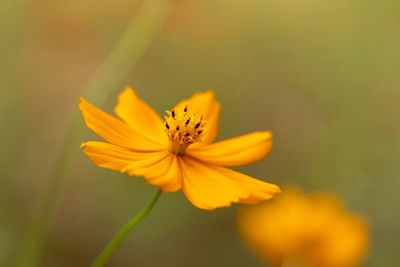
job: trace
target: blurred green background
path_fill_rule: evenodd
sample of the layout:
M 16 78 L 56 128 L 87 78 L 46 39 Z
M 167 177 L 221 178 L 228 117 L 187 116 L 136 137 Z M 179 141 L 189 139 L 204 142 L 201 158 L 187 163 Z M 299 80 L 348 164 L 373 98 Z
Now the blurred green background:
M 221 119 L 219 140 L 258 130 L 271 130 L 275 137 L 274 150 L 264 161 L 237 169 L 250 175 L 281 185 L 289 183 L 299 185 L 308 191 L 324 189 L 339 194 L 350 209 L 363 214 L 370 219 L 373 237 L 369 255 L 363 266 L 399 266 L 400 234 L 400 118 L 400 51 L 400 1 L 337 0 L 333 1 L 299 0 L 184 0 L 179 1 L 162 30 L 123 82 L 113 92 L 103 109 L 111 114 L 116 101 L 116 95 L 127 85 L 133 86 L 141 97 L 162 114 L 180 100 L 189 97 L 197 91 L 213 90 L 223 107 Z M 11 266 L 20 248 L 26 227 L 45 185 L 47 175 L 60 145 L 69 112 L 75 105 L 80 90 L 115 44 L 134 15 L 140 3 L 136 0 L 95 1 L 5 0 L 0 2 L 0 109 L 2 145 L 0 163 L 0 266 Z M 108 266 L 262 266 L 261 262 L 246 247 L 236 232 L 235 217 L 239 205 L 210 212 L 195 209 L 180 192 L 173 194 L 164 194 L 150 216 L 131 233 L 112 257 Z M 73 166 L 41 266 L 89 266 L 114 233 L 146 204 L 156 189 L 138 178 L 95 167 L 83 153 L 78 153 Z M 80 141 L 100 139 L 92 133 Z

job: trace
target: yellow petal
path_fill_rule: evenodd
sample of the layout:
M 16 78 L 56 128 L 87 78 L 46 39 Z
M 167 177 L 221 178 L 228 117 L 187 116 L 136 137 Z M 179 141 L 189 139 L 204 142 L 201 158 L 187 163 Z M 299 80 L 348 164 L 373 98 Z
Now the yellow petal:
M 113 144 L 124 147 L 142 151 L 156 151 L 165 148 L 165 144 L 158 143 L 139 133 L 127 124 L 95 107 L 87 101 L 81 98 L 81 102 L 79 105 L 81 112 L 87 126 L 105 140 Z
M 182 179 L 182 175 L 178 161 L 178 156 L 170 152 L 170 156 L 164 160 L 157 166 L 152 167 L 152 171 L 147 173 L 144 177 L 148 183 L 158 186 L 161 189 L 166 192 L 175 192 L 181 189 Z
M 84 151 L 93 163 L 100 167 L 108 168 L 113 170 L 122 172 L 123 168 L 124 168 L 133 162 L 140 161 L 147 159 L 159 154 L 161 152 L 141 152 L 133 151 L 127 148 L 122 147 L 108 143 L 102 142 L 91 141 L 89 142 L 83 143 L 80 145 L 86 149 Z
M 91 142 L 82 143 L 81 147 L 85 147 L 84 151 L 93 163 L 100 167 L 108 168 L 120 172 L 126 172 L 131 175 L 140 176 L 144 176 L 147 182 L 157 186 L 165 192 L 177 192 L 181 187 L 181 174 L 176 155 L 166 150 L 153 152 L 141 152 L 133 151 L 129 149 L 111 144 L 103 142 L 89 141 Z
M 272 147 L 272 134 L 268 131 L 264 132 L 256 132 L 238 137 L 207 145 L 199 147 L 189 147 L 186 153 L 202 161 L 223 166 L 240 166 L 258 161 L 265 157 L 270 151 Z
M 118 103 L 115 108 L 115 112 L 120 118 L 137 131 L 144 135 L 161 143 L 166 144 L 168 143 L 168 139 L 166 134 L 163 127 L 165 127 L 161 118 L 148 104 L 141 100 L 131 87 L 127 87 L 124 91 L 119 94 L 118 99 Z
M 212 91 L 204 92 L 199 92 L 195 94 L 190 98 L 186 100 L 181 101 L 176 107 L 182 110 L 187 104 L 190 111 L 197 113 L 199 115 L 203 115 L 203 118 L 207 121 L 207 125 L 204 131 L 204 136 L 201 142 L 191 145 L 194 146 L 199 146 L 203 144 L 208 144 L 214 141 L 218 134 L 219 120 L 221 109 L 219 102 L 215 99 L 215 95 Z
M 248 197 L 240 200 L 240 203 L 247 204 L 257 204 L 273 197 L 277 194 L 282 192 L 277 185 L 262 181 L 249 176 L 239 172 L 234 171 L 230 169 L 218 166 L 215 166 L 215 170 L 228 177 L 233 181 L 240 185 L 240 187 L 249 193 Z
M 275 185 L 264 182 L 226 168 L 218 166 L 207 165 L 189 157 L 179 157 L 183 176 L 182 181 L 182 190 L 185 195 L 192 204 L 200 209 L 211 210 L 221 207 L 227 207 L 234 203 L 242 203 L 253 204 L 258 203 L 273 197 L 277 193 L 281 190 Z
M 144 159 L 140 161 L 136 161 L 126 166 L 122 170 L 122 172 L 126 172 L 132 175 L 139 176 L 143 176 L 146 180 L 146 182 L 155 185 L 161 189 L 166 192 L 174 192 L 178 191 L 181 187 L 181 182 L 182 178 L 180 168 L 178 164 L 178 156 L 168 151 L 162 151 L 164 152 L 159 152 L 152 157 Z

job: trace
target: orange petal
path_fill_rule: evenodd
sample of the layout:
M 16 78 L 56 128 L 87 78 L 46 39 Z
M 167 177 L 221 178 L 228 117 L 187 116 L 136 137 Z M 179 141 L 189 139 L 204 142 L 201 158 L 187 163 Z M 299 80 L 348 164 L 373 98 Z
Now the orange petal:
M 95 107 L 87 101 L 81 98 L 81 102 L 79 105 L 81 112 L 87 126 L 105 140 L 113 144 L 124 147 L 142 151 L 156 151 L 165 148 L 165 144 L 157 143 L 145 136 L 140 134 L 127 124 Z
M 115 108 L 115 113 L 130 126 L 141 133 L 141 134 L 161 143 L 166 144 L 168 143 L 168 139 L 166 134 L 164 130 L 164 126 L 163 121 L 159 115 L 146 103 L 138 97 L 138 96 L 131 87 L 127 87 L 124 91 L 119 94 L 118 99 L 118 103 Z
M 176 107 L 183 110 L 187 104 L 190 111 L 197 113 L 199 115 L 203 115 L 203 117 L 207 122 L 206 128 L 204 131 L 204 136 L 202 141 L 191 146 L 198 146 L 202 144 L 208 144 L 214 141 L 218 134 L 219 120 L 221 109 L 219 102 L 215 99 L 215 95 L 212 91 L 204 92 L 199 92 L 195 94 L 190 98 L 186 100 L 181 101 Z
M 182 190 L 185 195 L 192 204 L 200 209 L 211 210 L 221 207 L 227 207 L 234 203 L 240 203 L 253 204 L 258 203 L 273 197 L 277 193 L 281 191 L 278 186 L 264 182 L 226 168 L 218 166 L 207 165 L 189 157 L 181 157 L 180 162 L 183 176 L 182 181 Z
M 129 149 L 108 143 L 93 141 L 89 141 L 91 142 L 82 143 L 80 147 L 85 147 L 84 151 L 93 163 L 100 167 L 108 168 L 113 170 L 122 172 L 123 168 L 124 168 L 133 162 L 145 160 L 145 159 L 152 158 L 161 152 L 141 152 L 133 151 Z
M 199 147 L 189 147 L 186 153 L 202 161 L 223 166 L 240 166 L 258 161 L 265 157 L 270 151 L 272 147 L 272 134 L 268 131 L 264 132 L 256 132 L 238 137 L 207 145 Z
M 157 186 L 164 191 L 169 192 L 173 192 L 178 191 L 181 187 L 181 174 L 176 155 L 171 153 L 167 150 L 154 152 L 141 152 L 133 151 L 129 149 L 111 144 L 103 142 L 89 141 L 91 142 L 82 143 L 81 147 L 85 147 L 84 151 L 93 163 L 100 167 L 108 168 L 120 172 L 126 172 L 131 175 L 140 176 L 144 176 L 147 182 Z
M 241 199 L 240 203 L 247 204 L 257 204 L 273 197 L 277 194 L 281 192 L 280 188 L 276 185 L 254 178 L 239 172 L 234 171 L 230 169 L 218 166 L 215 166 L 215 169 L 223 175 L 227 176 L 233 181 L 239 184 L 245 191 L 249 192 L 249 196 L 245 199 Z
M 170 152 L 170 156 L 158 165 L 153 167 L 151 172 L 149 172 L 144 176 L 147 182 L 157 186 L 161 189 L 166 192 L 175 192 L 181 189 L 182 179 L 182 175 L 178 161 L 178 156 Z
M 164 191 L 169 192 L 174 192 L 178 191 L 181 187 L 181 173 L 177 158 L 178 156 L 168 151 L 163 151 L 152 157 L 144 159 L 140 161 L 133 162 L 122 169 L 122 172 L 126 172 L 131 175 L 140 176 L 144 177 L 148 183 L 155 185 Z

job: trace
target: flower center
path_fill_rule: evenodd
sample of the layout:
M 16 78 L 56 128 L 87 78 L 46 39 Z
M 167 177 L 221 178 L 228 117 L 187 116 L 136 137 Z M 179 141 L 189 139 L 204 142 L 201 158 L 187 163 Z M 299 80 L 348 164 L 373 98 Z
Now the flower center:
M 188 106 L 186 106 L 181 110 L 175 107 L 170 111 L 166 111 L 169 117 L 165 116 L 165 122 L 166 132 L 168 136 L 169 140 L 169 150 L 174 153 L 178 155 L 184 154 L 185 151 L 190 144 L 201 141 L 201 139 L 204 134 L 204 127 L 206 122 L 203 118 L 203 116 L 199 116 L 198 114 L 188 111 Z

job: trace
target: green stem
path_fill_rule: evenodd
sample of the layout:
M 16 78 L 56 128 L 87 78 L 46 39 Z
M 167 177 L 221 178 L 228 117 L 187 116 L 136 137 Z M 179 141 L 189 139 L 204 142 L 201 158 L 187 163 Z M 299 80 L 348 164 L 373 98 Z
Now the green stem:
M 120 87 L 122 82 L 141 57 L 162 28 L 176 3 L 174 0 L 144 0 L 125 32 L 93 75 L 87 82 L 78 95 L 88 98 L 98 106 L 102 106 L 108 97 L 115 89 Z M 88 131 L 82 122 L 78 109 L 77 101 L 73 106 L 64 134 L 62 143 L 55 160 L 52 171 L 46 179 L 43 191 L 27 228 L 26 235 L 17 258 L 15 266 L 20 267 L 34 267 L 39 265 L 44 253 L 46 242 L 64 192 L 75 157 L 79 151 L 79 145 Z
M 91 267 L 101 267 L 105 265 L 112 255 L 116 249 L 126 236 L 140 221 L 146 217 L 146 216 L 152 209 L 156 203 L 160 196 L 162 191 L 159 188 L 156 193 L 146 207 L 142 210 L 133 218 L 126 224 L 120 230 L 107 245 L 98 257 Z

